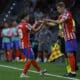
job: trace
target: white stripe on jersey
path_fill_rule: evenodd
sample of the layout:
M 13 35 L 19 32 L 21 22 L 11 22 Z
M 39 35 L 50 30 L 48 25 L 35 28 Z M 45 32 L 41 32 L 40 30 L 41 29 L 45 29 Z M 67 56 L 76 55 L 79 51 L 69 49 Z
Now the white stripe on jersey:
M 30 30 L 32 29 L 32 26 L 29 24 L 27 24 L 26 27 L 29 31 Z

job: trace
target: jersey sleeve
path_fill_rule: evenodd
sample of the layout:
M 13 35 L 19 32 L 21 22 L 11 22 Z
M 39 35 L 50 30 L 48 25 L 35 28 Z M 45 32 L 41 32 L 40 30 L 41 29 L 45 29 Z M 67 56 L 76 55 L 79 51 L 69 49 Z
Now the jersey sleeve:
M 31 31 L 32 27 L 29 23 L 28 25 L 27 23 L 26 28 Z

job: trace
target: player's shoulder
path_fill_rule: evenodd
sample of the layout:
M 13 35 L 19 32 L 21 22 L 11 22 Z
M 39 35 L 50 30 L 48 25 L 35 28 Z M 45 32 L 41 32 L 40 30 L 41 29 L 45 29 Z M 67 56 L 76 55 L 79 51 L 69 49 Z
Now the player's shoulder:
M 8 32 L 10 29 L 9 28 L 5 28 L 1 31 L 4 33 Z
M 72 12 L 69 11 L 68 14 L 71 15 L 72 15 Z
M 26 22 L 22 22 L 18 24 L 18 27 L 23 27 L 28 24 Z
M 72 14 L 71 12 L 67 10 L 65 13 L 65 14 L 69 15 L 73 15 Z
M 23 24 L 21 23 L 19 23 L 17 27 L 17 29 L 19 29 L 23 28 Z
M 69 17 L 72 15 L 70 11 L 66 10 L 62 15 L 62 16 Z
M 18 27 L 22 27 L 23 25 L 24 24 L 20 23 L 19 22 Z
M 11 29 L 9 28 L 4 28 L 3 31 L 7 31 Z

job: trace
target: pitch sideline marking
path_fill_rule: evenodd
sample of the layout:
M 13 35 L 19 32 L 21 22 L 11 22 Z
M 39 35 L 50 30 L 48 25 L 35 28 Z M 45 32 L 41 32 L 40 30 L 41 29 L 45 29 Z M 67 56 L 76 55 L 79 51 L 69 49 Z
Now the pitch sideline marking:
M 67 77 L 67 78 L 63 76 L 51 74 L 49 73 L 45 73 L 46 76 L 54 77 L 63 78 L 71 80 L 80 80 L 80 79 L 75 78 L 71 78 Z M 0 65 L 0 67 L 4 67 L 5 68 L 17 70 L 21 71 L 24 70 L 16 67 L 15 67 L 3 65 Z M 28 71 L 34 73 L 39 73 L 39 72 L 31 70 Z

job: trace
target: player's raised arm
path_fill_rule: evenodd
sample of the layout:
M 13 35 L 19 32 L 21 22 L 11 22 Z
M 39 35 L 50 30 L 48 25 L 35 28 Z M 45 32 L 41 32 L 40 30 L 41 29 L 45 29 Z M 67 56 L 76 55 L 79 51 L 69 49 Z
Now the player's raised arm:
M 44 19 L 44 21 L 43 19 L 44 23 L 50 26 L 56 26 L 57 24 L 52 21 L 54 20 L 50 19 Z
M 37 21 L 33 24 L 32 29 L 32 31 L 36 31 L 35 32 L 40 30 L 44 23 L 45 22 L 37 22 Z M 40 23 L 40 25 L 37 24 Z
M 63 18 L 59 20 L 51 20 L 52 23 L 56 24 L 60 24 L 66 21 L 67 19 L 68 18 Z
M 66 21 L 67 19 L 67 15 L 66 15 L 64 16 L 63 17 L 63 18 L 59 20 L 58 19 L 56 20 L 49 19 L 45 19 L 45 21 L 48 25 L 53 26 L 58 25 L 56 24 L 60 24 Z
M 52 22 L 47 22 L 46 24 L 50 26 L 55 26 L 58 25 Z

